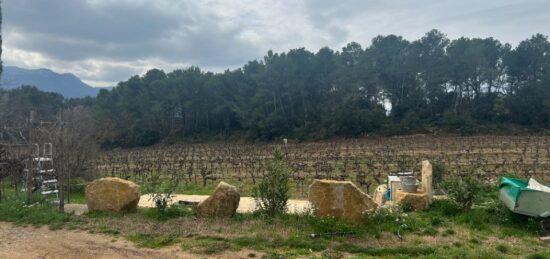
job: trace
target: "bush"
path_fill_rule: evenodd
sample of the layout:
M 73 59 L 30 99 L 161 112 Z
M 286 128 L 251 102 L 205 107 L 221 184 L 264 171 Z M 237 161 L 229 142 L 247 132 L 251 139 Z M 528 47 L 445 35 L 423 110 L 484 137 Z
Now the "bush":
M 284 154 L 278 150 L 274 152 L 274 159 L 267 164 L 268 173 L 262 180 L 253 190 L 253 196 L 258 206 L 260 212 L 271 217 L 286 212 L 287 203 L 289 198 L 289 180 L 292 173 L 284 163 Z
M 481 189 L 480 183 L 474 178 L 470 176 L 466 176 L 462 177 L 455 177 L 451 179 L 444 182 L 443 185 L 449 196 L 458 206 L 461 210 L 466 211 L 470 210 L 475 200 L 477 195 Z
M 435 161 L 432 164 L 433 172 L 432 170 L 433 180 L 433 186 L 436 188 L 440 188 L 443 181 L 444 176 L 447 174 L 448 170 L 446 166 L 443 163 Z

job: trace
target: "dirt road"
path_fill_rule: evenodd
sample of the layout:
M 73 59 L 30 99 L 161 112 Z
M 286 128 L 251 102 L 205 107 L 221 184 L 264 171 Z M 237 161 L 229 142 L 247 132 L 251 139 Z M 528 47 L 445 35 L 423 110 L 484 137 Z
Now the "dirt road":
M 13 224 L 4 222 L 0 222 L 0 258 L 78 258 L 78 259 L 97 258 L 206 258 L 202 255 L 191 254 L 184 252 L 177 246 L 170 247 L 156 250 L 152 249 L 136 248 L 134 244 L 121 238 L 116 239 L 111 236 L 95 234 L 80 231 L 60 230 L 53 231 L 46 228 L 24 227 L 17 226 Z M 209 258 L 246 258 L 248 254 L 244 251 L 238 252 L 225 252 L 221 254 L 217 254 Z

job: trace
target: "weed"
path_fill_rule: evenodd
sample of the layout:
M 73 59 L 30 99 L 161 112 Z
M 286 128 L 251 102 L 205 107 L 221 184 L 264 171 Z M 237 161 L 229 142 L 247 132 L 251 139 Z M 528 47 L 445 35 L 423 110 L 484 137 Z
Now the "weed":
M 455 234 L 456 232 L 452 229 L 447 229 L 443 231 L 442 236 L 450 236 Z
M 432 227 L 426 227 L 428 228 L 424 228 L 420 230 L 419 234 L 421 235 L 425 235 L 434 236 L 438 234 L 438 230 Z
M 400 207 L 403 212 L 412 212 L 414 209 L 412 203 L 408 200 L 403 200 L 399 205 Z
M 339 243 L 335 248 L 336 251 L 346 252 L 354 254 L 361 254 L 371 256 L 396 256 L 400 255 L 411 256 L 416 256 L 429 255 L 434 253 L 436 249 L 429 247 L 422 247 L 418 246 L 414 247 L 404 247 L 382 248 L 375 248 L 347 243 Z
M 529 259 L 549 259 L 550 257 L 550 253 L 546 252 L 548 253 L 535 253 L 530 255 L 525 258 Z
M 471 243 L 477 245 L 481 244 L 481 241 L 479 239 L 475 238 L 472 238 L 468 241 Z
M 164 209 L 163 213 L 159 214 L 158 209 L 154 208 L 146 208 L 138 210 L 147 218 L 150 219 L 163 221 L 174 218 L 182 217 L 186 217 L 195 215 L 195 211 L 193 207 L 188 207 L 182 206 L 175 205 L 171 206 L 167 207 L 169 208 Z
M 344 256 L 341 252 L 337 251 L 329 250 L 325 250 L 324 252 L 323 250 L 322 256 L 323 258 L 332 259 L 336 259 L 343 258 Z
M 505 254 L 509 252 L 510 251 L 510 247 L 506 245 L 502 244 L 500 244 L 496 246 L 495 249 L 500 252 Z
M 334 217 L 308 217 L 308 221 L 314 232 L 314 234 L 323 237 L 331 237 L 334 235 L 345 235 L 350 233 L 357 234 L 357 232 L 361 232 L 361 230 L 349 222 L 338 219 Z
M 138 247 L 155 248 L 159 248 L 175 244 L 175 243 L 179 242 L 179 238 L 175 235 L 158 235 L 138 233 L 127 235 L 127 239 L 137 244 Z
M 60 229 L 66 223 L 74 219 L 73 215 L 58 212 L 55 206 L 45 203 L 36 203 L 30 206 L 26 206 L 23 202 L 16 199 L 12 199 L 0 203 L 0 221 L 6 221 L 21 224 L 28 224 L 36 226 L 49 225 L 52 230 Z
M 120 231 L 116 229 L 113 229 L 105 225 L 101 225 L 96 231 L 98 233 L 107 234 L 116 235 L 120 234 Z

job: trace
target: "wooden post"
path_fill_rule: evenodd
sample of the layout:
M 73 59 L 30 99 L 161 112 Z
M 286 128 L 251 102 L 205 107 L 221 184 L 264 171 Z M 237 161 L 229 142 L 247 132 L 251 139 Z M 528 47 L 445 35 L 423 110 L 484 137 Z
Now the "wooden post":
M 426 193 L 428 198 L 428 203 L 430 204 L 432 203 L 433 195 L 433 187 L 432 183 L 433 179 L 433 175 L 432 166 L 428 160 L 424 160 L 423 162 L 422 160 L 422 171 L 421 169 L 422 175 L 422 181 L 421 183 L 422 187 L 422 191 Z
M 63 137 L 64 123 L 62 117 L 63 110 L 62 112 L 61 110 L 59 118 L 60 127 L 59 138 L 60 138 L 57 151 L 58 151 L 59 156 L 58 157 L 58 163 L 59 165 L 57 173 L 58 175 L 58 180 L 59 200 L 59 210 L 60 212 L 64 212 L 64 174 L 65 170 L 64 154 L 65 150 L 63 146 Z

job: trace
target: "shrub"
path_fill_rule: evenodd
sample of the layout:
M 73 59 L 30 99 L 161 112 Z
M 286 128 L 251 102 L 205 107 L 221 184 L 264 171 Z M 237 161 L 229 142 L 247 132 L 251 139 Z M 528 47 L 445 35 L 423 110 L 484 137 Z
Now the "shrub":
M 154 202 L 158 219 L 165 218 L 165 214 L 171 203 L 174 196 L 175 191 L 180 183 L 182 179 L 182 174 L 177 174 L 175 173 L 170 175 L 170 179 L 163 179 L 160 173 L 154 172 L 145 176 L 145 181 L 144 186 L 146 193 L 149 193 L 149 200 Z
M 440 188 L 443 181 L 444 176 L 447 174 L 448 170 L 444 163 L 439 162 L 435 161 L 432 164 L 432 172 L 433 186 L 436 188 Z
M 449 180 L 445 181 L 443 185 L 449 196 L 458 206 L 461 210 L 466 211 L 470 210 L 475 200 L 477 195 L 481 188 L 480 184 L 477 180 L 470 176 L 466 176 L 462 177 L 455 177 Z
M 268 173 L 262 180 L 253 190 L 253 196 L 258 206 L 260 212 L 271 217 L 286 212 L 287 203 L 289 198 L 289 180 L 292 173 L 284 163 L 284 154 L 278 150 L 274 152 L 274 159 L 268 162 L 267 167 Z

